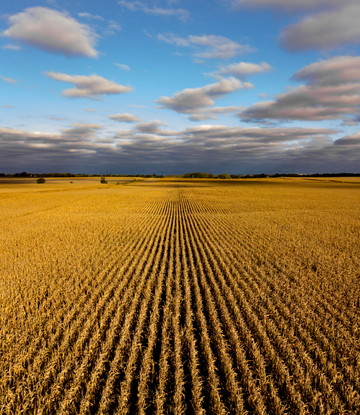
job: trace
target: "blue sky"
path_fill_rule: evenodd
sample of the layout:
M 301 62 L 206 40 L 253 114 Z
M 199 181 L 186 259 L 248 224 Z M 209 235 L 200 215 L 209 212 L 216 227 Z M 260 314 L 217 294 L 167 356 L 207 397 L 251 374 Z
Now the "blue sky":
M 360 5 L 358 0 L 225 0 L 199 1 L 172 0 L 146 1 L 26 1 L 7 2 L 2 8 L 0 47 L 0 172 L 12 172 L 139 173 L 180 174 L 191 171 L 239 173 L 280 172 L 359 172 L 360 146 L 360 53 Z

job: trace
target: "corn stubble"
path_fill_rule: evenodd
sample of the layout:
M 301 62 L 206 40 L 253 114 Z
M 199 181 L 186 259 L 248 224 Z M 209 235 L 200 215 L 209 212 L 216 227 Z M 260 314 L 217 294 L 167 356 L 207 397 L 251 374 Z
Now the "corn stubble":
M 7 414 L 206 414 L 360 414 L 360 291 L 359 278 L 360 184 L 278 180 L 224 182 L 164 180 L 135 186 L 62 190 L 40 195 L 38 206 L 32 192 L 0 192 L 0 206 L 17 206 L 18 211 L 3 209 L 0 260 L 0 374 L 0 414 Z M 30 212 L 26 199 L 32 199 Z

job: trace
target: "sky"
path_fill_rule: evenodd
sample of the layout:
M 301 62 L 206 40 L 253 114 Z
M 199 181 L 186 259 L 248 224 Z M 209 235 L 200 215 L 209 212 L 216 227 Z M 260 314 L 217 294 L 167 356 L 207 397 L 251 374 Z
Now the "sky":
M 0 26 L 0 173 L 30 172 L 37 173 L 60 172 L 110 174 L 180 174 L 197 171 L 220 174 L 360 172 L 360 0 L 105 0 L 101 1 L 87 0 L 15 0 L 2 3 Z

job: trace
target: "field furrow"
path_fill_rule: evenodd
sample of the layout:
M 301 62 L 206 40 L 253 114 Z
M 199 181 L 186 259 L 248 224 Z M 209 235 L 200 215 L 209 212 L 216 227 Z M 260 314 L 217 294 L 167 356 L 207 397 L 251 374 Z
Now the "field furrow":
M 329 414 L 340 415 L 360 413 L 360 295 L 359 283 L 360 188 L 357 184 L 325 187 L 303 180 L 197 180 L 164 179 L 123 186 L 91 187 L 45 194 L 38 197 L 27 192 L 0 193 L 0 205 L 18 209 L 1 223 L 0 287 L 0 413 L 6 415 L 23 414 L 52 415 L 138 414 L 145 415 L 191 414 L 282 415 Z

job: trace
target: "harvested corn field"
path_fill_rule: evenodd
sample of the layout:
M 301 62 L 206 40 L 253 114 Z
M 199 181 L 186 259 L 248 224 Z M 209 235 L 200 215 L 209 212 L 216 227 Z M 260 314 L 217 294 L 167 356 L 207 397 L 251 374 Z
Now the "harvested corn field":
M 360 183 L 281 179 L 247 180 L 162 180 L 158 181 L 100 185 L 99 180 L 70 184 L 49 181 L 45 184 L 0 184 L 0 322 L 0 414 L 331 414 L 360 413 L 360 242 Z

